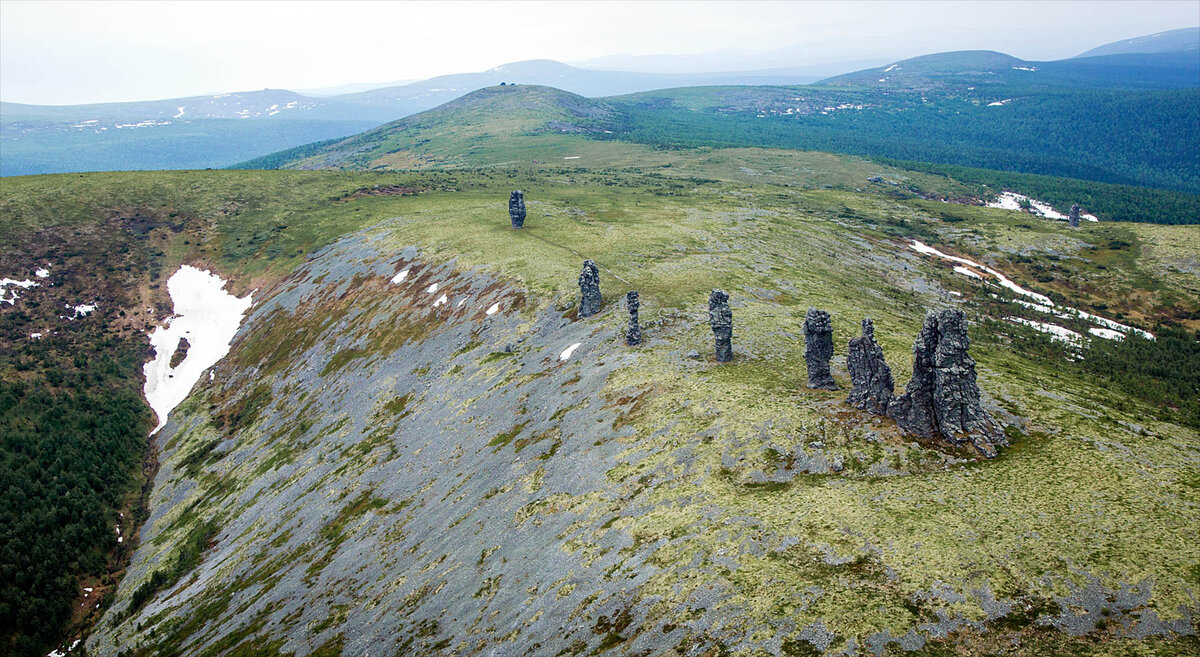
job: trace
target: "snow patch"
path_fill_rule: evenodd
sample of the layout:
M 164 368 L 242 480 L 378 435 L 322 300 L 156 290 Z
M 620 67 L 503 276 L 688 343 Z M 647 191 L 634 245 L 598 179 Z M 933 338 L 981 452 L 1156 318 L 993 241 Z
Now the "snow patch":
M 580 159 L 580 156 L 566 156 L 562 158 L 565 160 L 571 160 Z
M 962 266 L 955 266 L 953 269 L 954 272 L 970 277 L 982 280 L 982 276 L 976 272 L 966 267 Z
M 883 72 L 890 72 L 899 68 L 899 64 L 893 64 L 885 68 Z
M 391 284 L 398 284 L 405 280 L 409 274 L 409 270 L 410 269 L 406 268 L 395 275 L 391 280 Z
M 178 118 L 182 117 L 185 113 L 185 106 L 179 106 L 177 109 L 177 114 L 173 115 L 172 119 L 173 118 Z
M 143 369 L 146 380 L 144 387 L 145 397 L 158 417 L 158 424 L 151 433 L 155 433 L 165 425 L 170 411 L 186 398 L 192 387 L 204 371 L 213 365 L 226 354 L 244 315 L 251 306 L 251 295 L 239 298 L 225 291 L 226 281 L 216 274 L 184 264 L 166 283 L 176 314 L 162 326 L 150 331 L 149 338 L 156 355 Z M 190 344 L 185 359 L 173 369 L 169 363 L 179 342 L 185 336 Z
M 433 283 L 428 287 L 426 291 L 428 294 L 432 294 L 436 293 L 438 289 L 438 285 L 437 283 Z
M 45 267 L 35 270 L 35 275 L 39 278 L 45 278 L 49 277 L 49 269 L 51 266 L 48 262 Z
M 1105 328 L 1091 327 L 1088 330 L 1089 333 L 1098 337 L 1111 340 L 1124 340 L 1125 334 L 1115 330 Z
M 988 102 L 988 106 L 1002 106 L 1016 99 L 1012 98 L 1008 98 L 1002 100 L 989 103 Z
M 577 348 L 581 346 L 581 343 L 574 343 L 561 352 L 559 359 L 561 361 L 565 361 L 569 359 Z
M 492 315 L 499 311 L 500 305 L 498 302 L 490 306 L 486 311 L 486 315 Z
M 1056 220 L 1067 220 L 1068 216 L 1054 210 L 1050 205 L 1023 195 L 1005 191 L 1000 194 L 998 200 L 987 204 L 987 207 L 1014 210 L 1022 210 L 1023 203 L 1028 203 L 1033 214 Z
M 448 303 L 448 298 L 446 294 L 443 294 L 434 302 L 433 307 L 436 308 L 447 303 Z
M 65 308 L 72 310 L 74 314 L 66 319 L 73 320 L 76 318 L 89 315 L 97 309 L 97 304 L 93 303 L 91 304 L 84 304 L 73 306 L 69 304 L 65 304 Z
M 11 298 L 5 298 L 5 289 L 10 286 L 26 289 L 40 286 L 40 283 L 30 280 L 23 280 L 19 281 L 14 279 L 6 278 L 0 280 L 0 302 L 7 303 L 11 306 L 21 297 L 13 289 Z
M 1073 344 L 1080 344 L 1082 341 L 1082 337 L 1079 333 L 1058 325 L 1041 322 L 1015 317 L 1006 317 L 1005 320 L 1031 327 L 1038 331 L 1050 334 L 1052 339 Z

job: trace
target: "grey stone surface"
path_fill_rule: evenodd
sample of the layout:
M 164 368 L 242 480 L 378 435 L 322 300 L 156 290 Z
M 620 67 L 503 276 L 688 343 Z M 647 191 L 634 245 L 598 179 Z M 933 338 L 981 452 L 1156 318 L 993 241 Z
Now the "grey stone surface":
M 517 229 L 521 229 L 526 218 L 526 208 L 523 193 L 519 190 L 513 190 L 510 195 L 508 206 L 512 228 Z
M 828 312 L 810 307 L 806 314 L 804 326 L 805 338 L 805 359 L 807 370 L 809 388 L 835 390 L 839 389 L 830 371 L 830 361 L 833 355 L 832 322 Z
M 894 394 L 894 382 L 890 368 L 887 364 L 881 347 L 875 339 L 873 321 L 866 317 L 862 321 L 862 336 L 850 340 L 847 358 L 847 366 L 852 382 L 852 387 L 846 402 L 857 408 L 881 415 L 885 414 Z
M 626 304 L 630 316 L 625 336 L 626 344 L 632 346 L 640 345 L 642 340 L 641 329 L 639 323 L 639 310 L 640 306 L 639 295 L 637 291 L 629 291 L 626 296 Z
M 1081 209 L 1079 205 L 1073 204 L 1070 209 L 1068 217 L 1069 225 L 1074 228 L 1079 227 Z
M 591 316 L 599 312 L 602 301 L 599 280 L 598 268 L 591 259 L 584 261 L 578 280 L 581 292 L 581 299 L 577 317 L 583 318 Z
M 894 399 L 887 411 L 906 432 L 927 438 L 938 437 L 956 444 L 969 443 L 988 459 L 996 455 L 995 446 L 1007 444 L 1003 434 L 980 404 L 980 392 L 976 379 L 975 362 L 968 352 L 969 344 L 965 314 L 960 309 L 946 309 L 939 311 L 929 310 L 913 347 L 913 372 L 904 394 Z
M 721 290 L 714 290 L 710 293 L 709 302 L 709 318 L 710 326 L 714 335 L 716 361 L 721 362 L 727 362 L 732 360 L 733 356 L 731 343 L 732 337 L 732 313 L 730 307 L 728 294 Z

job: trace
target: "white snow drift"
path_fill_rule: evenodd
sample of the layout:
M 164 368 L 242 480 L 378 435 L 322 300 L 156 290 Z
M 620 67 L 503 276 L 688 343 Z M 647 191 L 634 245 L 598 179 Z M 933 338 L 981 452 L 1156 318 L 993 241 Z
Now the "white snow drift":
M 146 381 L 143 393 L 158 417 L 158 423 L 152 434 L 164 426 L 171 410 L 184 400 L 203 372 L 226 354 L 244 315 L 251 305 L 251 294 L 239 299 L 224 290 L 225 281 L 217 275 L 184 264 L 168 281 L 167 287 L 173 303 L 175 315 L 163 326 L 155 328 L 148 336 L 155 351 L 155 358 L 144 366 Z M 170 362 L 181 338 L 186 338 L 189 344 L 186 358 L 173 369 Z

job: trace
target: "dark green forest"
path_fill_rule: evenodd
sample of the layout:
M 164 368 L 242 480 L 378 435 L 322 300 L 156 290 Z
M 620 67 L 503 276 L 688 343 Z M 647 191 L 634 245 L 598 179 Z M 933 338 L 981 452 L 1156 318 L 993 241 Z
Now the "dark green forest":
M 948 165 L 877 158 L 878 162 L 911 170 L 944 175 L 960 182 L 979 185 L 981 195 L 1008 190 L 1016 191 L 1058 207 L 1067 208 L 1072 204 L 1078 204 L 1104 221 L 1123 221 L 1175 225 L 1200 223 L 1200 195 L 1153 188 L 1095 182 L 1076 179 Z
M 104 573 L 111 553 L 118 547 L 115 529 L 116 511 L 138 480 L 151 418 L 134 373 L 140 366 L 144 347 L 136 340 L 109 338 L 81 344 L 68 355 L 47 342 L 31 341 L 27 349 L 0 357 L 0 370 L 6 373 L 0 388 L 0 628 L 0 652 L 15 655 L 40 655 L 62 637 L 63 627 L 80 592 L 79 576 Z
M 995 87 L 968 95 L 808 88 L 788 89 L 799 98 L 831 106 L 847 103 L 870 105 L 865 109 L 787 115 L 779 112 L 781 98 L 764 99 L 756 106 L 748 87 L 727 92 L 738 96 L 735 102 L 712 90 L 712 98 L 680 97 L 677 103 L 671 90 L 610 99 L 625 111 L 623 127 L 610 137 L 668 147 L 723 146 L 754 146 L 815 150 L 1072 178 L 1116 184 L 1156 187 L 1196 195 L 1200 188 L 1200 89 L 1145 91 L 1068 90 L 1055 92 L 1017 87 Z M 986 101 L 999 97 L 1015 99 L 1002 106 L 989 106 Z

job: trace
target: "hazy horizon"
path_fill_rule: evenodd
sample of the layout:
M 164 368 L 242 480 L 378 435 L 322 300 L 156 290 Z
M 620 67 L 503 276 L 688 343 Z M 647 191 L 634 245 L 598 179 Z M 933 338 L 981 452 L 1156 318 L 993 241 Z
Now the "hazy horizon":
M 32 2 L 5 0 L 0 6 L 0 101 L 34 104 L 76 104 L 160 99 L 270 88 L 308 90 L 487 70 L 511 62 L 542 58 L 595 68 L 676 73 L 808 67 L 827 75 L 934 52 L 970 49 L 998 50 L 1028 60 L 1062 59 L 1115 40 L 1198 25 L 1197 2 L 987 2 L 805 3 L 587 2 L 582 3 L 182 2 Z

